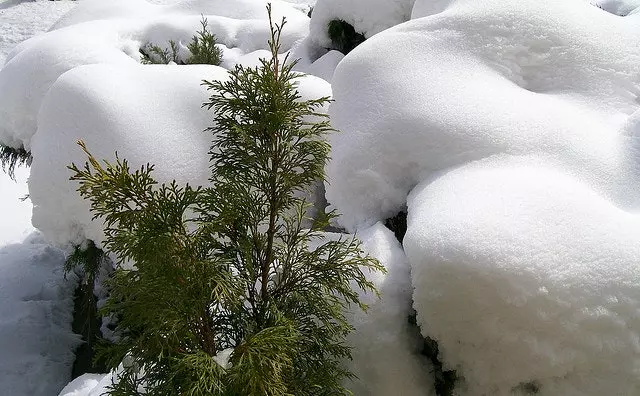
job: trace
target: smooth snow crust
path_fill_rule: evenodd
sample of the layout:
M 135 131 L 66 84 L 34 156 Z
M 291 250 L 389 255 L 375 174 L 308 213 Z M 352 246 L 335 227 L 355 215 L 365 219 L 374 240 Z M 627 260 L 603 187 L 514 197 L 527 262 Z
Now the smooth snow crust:
M 576 179 L 528 158 L 493 158 L 456 169 L 433 181 L 427 181 L 417 186 L 410 194 L 408 228 L 404 245 L 412 267 L 415 306 L 422 331 L 439 342 L 440 357 L 448 368 L 458 370 L 468 384 L 468 395 L 506 395 L 520 384 L 535 383 L 542 395 L 634 395 L 640 393 L 640 265 L 640 216 L 623 211 Z
M 333 126 L 342 131 L 332 137 L 332 162 L 328 167 L 327 200 L 343 214 L 341 223 L 349 229 L 386 219 L 404 208 L 408 191 L 432 173 L 500 153 L 523 154 L 536 153 L 581 179 L 622 207 L 637 208 L 640 201 L 636 155 L 633 139 L 625 136 L 621 129 L 629 115 L 637 109 L 638 82 L 634 79 L 640 72 L 640 29 L 637 16 L 617 17 L 580 0 L 558 2 L 526 0 L 517 2 L 459 0 L 441 13 L 402 24 L 369 39 L 353 51 L 339 64 L 333 77 L 334 104 L 329 108 Z
M 411 313 L 411 298 L 412 292 L 409 263 L 400 244 L 393 233 L 380 222 L 370 227 L 359 231 L 356 236 L 362 243 L 363 250 L 380 261 L 388 273 L 370 274 L 369 278 L 373 281 L 380 294 L 380 299 L 372 294 L 361 295 L 361 301 L 370 306 L 367 312 L 357 311 L 353 312 L 350 320 L 355 329 L 348 340 L 353 347 L 353 361 L 348 364 L 350 368 L 358 378 L 346 386 L 357 396 L 386 396 L 398 394 L 405 396 L 426 396 L 435 395 L 432 376 L 428 374 L 433 370 L 430 362 L 420 354 L 423 342 L 416 328 L 410 326 L 408 318 Z
M 341 225 L 357 231 L 407 209 L 408 231 L 403 243 L 412 269 L 413 299 L 423 334 L 437 340 L 444 369 L 456 369 L 460 377 L 455 392 L 460 395 L 498 395 L 525 394 L 533 388 L 541 395 L 628 395 L 640 393 L 640 282 L 638 241 L 640 197 L 639 180 L 640 86 L 640 14 L 633 11 L 623 17 L 580 0 L 558 1 L 523 0 L 518 2 L 463 0 L 439 2 L 416 0 L 410 21 L 372 36 L 338 63 L 332 82 L 335 102 L 329 107 L 333 125 L 342 132 L 331 136 L 333 161 L 328 165 L 327 201 L 342 214 Z
M 77 283 L 77 277 L 72 273 L 65 279 L 63 272 L 65 257 L 62 251 L 47 245 L 40 235 L 34 234 L 21 243 L 0 246 L 0 352 L 0 386 L 3 394 L 10 395 L 50 396 L 56 394 L 68 380 L 75 357 L 73 351 L 81 342 L 79 337 L 73 333 L 71 328 L 74 290 Z

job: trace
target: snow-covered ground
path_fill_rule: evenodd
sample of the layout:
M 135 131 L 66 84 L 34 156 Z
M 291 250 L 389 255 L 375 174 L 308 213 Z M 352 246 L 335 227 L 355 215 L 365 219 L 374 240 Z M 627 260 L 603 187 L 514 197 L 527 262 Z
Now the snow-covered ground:
M 15 172 L 16 182 L 0 171 L 0 389 L 0 393 L 15 396 L 47 396 L 56 395 L 69 379 L 74 358 L 73 351 L 80 339 L 71 332 L 73 304 L 73 294 L 76 282 L 74 273 L 65 280 L 63 274 L 64 255 L 62 251 L 49 245 L 35 230 L 31 224 L 31 201 L 22 199 L 28 194 L 27 181 L 29 169 L 19 168 Z M 13 47 L 32 36 L 45 32 L 53 23 L 74 6 L 74 2 L 22 1 L 7 0 L 0 3 L 0 65 L 4 64 L 5 58 Z
M 319 0 L 310 21 L 305 14 L 311 1 L 274 1 L 274 12 L 289 19 L 281 49 L 301 58 L 300 69 L 315 75 L 299 81 L 303 97 L 334 95 L 328 112 L 340 132 L 331 136 L 333 162 L 328 167 L 327 201 L 342 213 L 340 224 L 363 238 L 366 247 L 389 267 L 390 273 L 376 281 L 386 299 L 373 307 L 371 316 L 357 317 L 353 369 L 362 376 L 355 396 L 401 394 L 432 394 L 429 366 L 421 363 L 404 320 L 412 297 L 422 334 L 438 341 L 443 368 L 458 371 L 457 395 L 568 395 L 640 395 L 640 186 L 640 0 L 350 0 Z M 110 1 L 86 0 L 56 25 L 56 30 L 19 45 L 0 74 L 0 143 L 26 146 L 35 156 L 28 190 L 35 204 L 34 223 L 49 240 L 64 244 L 88 237 L 101 244 L 103 233 L 68 180 L 67 164 L 84 160 L 74 141 L 82 138 L 99 158 L 112 158 L 116 150 L 136 166 L 152 161 L 160 179 L 197 183 L 206 181 L 208 138 L 201 133 L 213 117 L 199 107 L 208 94 L 198 83 L 202 79 L 224 79 L 226 69 L 238 64 L 253 65 L 266 51 L 267 29 L 263 0 Z M 185 43 L 197 28 L 204 13 L 224 52 L 223 66 L 139 65 L 139 48 L 147 43 L 161 44 L 173 39 Z M 3 212 L 11 223 L 0 227 L 0 244 L 19 240 L 32 229 L 26 220 L 30 206 L 15 199 L 24 194 L 25 171 L 20 171 L 21 185 L 2 180 Z M 44 261 L 50 275 L 62 256 L 53 248 L 31 241 L 5 251 L 8 282 L 19 277 L 19 260 Z M 368 39 L 347 56 L 331 50 L 326 25 L 333 18 L 349 22 Z M 57 9 L 46 16 L 52 23 L 70 3 L 38 1 L 18 4 L 0 3 L 0 22 L 34 18 L 34 10 Z M 380 222 L 404 209 L 408 212 L 408 231 L 401 247 Z M 94 395 L 111 377 L 84 376 L 68 386 L 66 395 Z M 51 296 L 50 290 L 23 294 L 5 286 L 16 304 L 43 300 L 29 296 Z M 27 37 L 17 27 L 5 29 L 7 48 Z M 30 20 L 29 35 L 47 28 Z M 3 308 L 14 313 L 16 305 L 3 302 Z M 52 287 L 65 295 L 64 282 Z

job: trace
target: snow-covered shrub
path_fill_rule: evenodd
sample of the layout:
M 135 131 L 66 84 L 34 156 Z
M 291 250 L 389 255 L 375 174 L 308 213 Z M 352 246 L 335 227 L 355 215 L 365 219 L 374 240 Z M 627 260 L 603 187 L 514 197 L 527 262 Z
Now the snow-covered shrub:
M 317 45 L 326 48 L 332 48 L 332 40 L 330 36 L 330 24 L 334 21 L 341 21 L 363 37 L 368 38 L 386 29 L 410 19 L 412 8 L 415 0 L 317 0 L 311 15 L 310 36 Z
M 640 63 L 640 13 L 617 17 L 580 0 L 458 1 L 416 0 L 412 20 L 372 36 L 341 60 L 332 79 L 335 102 L 330 107 L 332 124 L 343 133 L 331 136 L 333 161 L 328 165 L 327 201 L 342 213 L 341 225 L 357 231 L 407 209 L 408 230 L 403 242 L 412 268 L 413 298 L 421 331 L 438 342 L 443 369 L 456 371 L 460 377 L 454 392 L 461 395 L 507 395 L 535 391 L 542 395 L 638 394 L 640 281 L 637 231 L 640 202 L 640 156 L 637 124 Z
M 153 43 L 160 46 L 170 40 L 187 43 L 193 38 L 193 33 L 201 27 L 200 23 L 203 16 L 208 19 L 208 30 L 214 35 L 223 54 L 222 67 L 232 68 L 239 63 L 257 63 L 258 58 L 265 55 L 268 32 L 264 10 L 267 0 L 183 0 L 170 5 L 156 5 L 143 0 L 116 0 L 106 3 L 100 0 L 89 0 L 81 2 L 55 25 L 51 31 L 21 43 L 7 56 L 7 63 L 0 71 L 0 144 L 13 147 L 22 147 L 31 152 L 31 139 L 38 127 L 38 114 L 45 95 L 61 75 L 80 66 L 102 64 L 134 67 L 141 61 L 139 49 L 147 43 Z M 287 31 L 282 35 L 282 50 L 287 51 L 308 35 L 309 19 L 303 11 L 286 2 L 273 0 L 273 11 L 276 18 L 287 17 L 289 22 Z
M 93 213 L 105 221 L 105 247 L 122 262 L 133 261 L 135 268 L 118 267 L 111 281 L 111 295 L 104 312 L 118 316 L 119 341 L 106 351 L 112 370 L 126 360 L 110 394 L 136 394 L 141 387 L 151 394 L 234 395 L 284 395 L 350 394 L 341 383 L 352 374 L 343 367 L 342 360 L 352 357 L 345 339 L 352 329 L 345 316 L 347 306 L 365 308 L 356 290 L 375 292 L 375 286 L 364 274 L 384 269 L 374 258 L 363 254 L 355 238 L 329 240 L 310 250 L 308 245 L 319 237 L 329 218 L 316 221 L 310 230 L 301 229 L 307 202 L 295 194 L 307 190 L 322 176 L 330 147 L 322 137 L 331 130 L 325 115 L 318 112 L 328 97 L 304 101 L 295 89 L 296 73 L 277 56 L 283 23 L 271 27 L 271 60 L 263 60 L 260 68 L 235 67 L 227 81 L 205 82 L 214 92 L 205 106 L 215 111 L 215 125 L 208 129 L 213 133 L 210 186 L 193 188 L 172 183 L 159 185 L 153 178 L 151 164 L 132 172 L 126 160 L 100 164 L 81 143 L 90 160 L 83 168 L 70 166 L 82 196 L 90 200 Z

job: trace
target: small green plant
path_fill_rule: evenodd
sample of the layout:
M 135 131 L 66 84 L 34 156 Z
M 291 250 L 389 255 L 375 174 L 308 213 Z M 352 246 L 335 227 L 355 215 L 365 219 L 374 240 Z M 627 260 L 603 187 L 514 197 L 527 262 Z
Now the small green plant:
M 193 36 L 191 43 L 187 46 L 191 54 L 191 55 L 187 61 L 188 64 L 203 64 L 220 65 L 222 58 L 221 50 L 216 45 L 216 39 L 214 35 L 208 31 L 207 27 L 208 23 L 207 19 L 203 17 L 201 22 L 202 30 L 198 31 L 196 35 Z
M 295 63 L 278 58 L 280 37 L 285 20 L 273 26 L 269 5 L 271 59 L 264 59 L 258 68 L 235 67 L 225 82 L 203 82 L 213 92 L 205 107 L 215 110 L 211 155 L 211 185 L 203 187 L 158 183 L 153 177 L 153 164 L 131 171 L 127 161 L 116 156 L 115 163 L 97 161 L 80 141 L 89 159 L 82 168 L 70 166 L 80 194 L 91 201 L 91 211 L 106 224 L 104 246 L 123 262 L 135 263 L 135 268 L 118 266 L 110 280 L 111 295 L 102 313 L 118 317 L 117 330 L 121 340 L 102 351 L 112 369 L 125 362 L 109 392 L 113 395 L 217 395 L 222 396 L 347 395 L 351 393 L 342 386 L 343 378 L 353 376 L 341 363 L 351 355 L 345 338 L 352 329 L 343 312 L 351 305 L 365 309 L 359 298 L 358 289 L 375 293 L 374 285 L 365 277 L 368 272 L 385 270 L 376 260 L 364 254 L 355 238 L 324 240 L 322 230 L 334 213 L 316 221 L 311 229 L 301 227 L 309 205 L 299 192 L 308 192 L 315 181 L 324 178 L 324 168 L 330 148 L 324 136 L 332 130 L 325 115 L 318 111 L 329 99 L 302 100 L 296 89 Z
M 178 52 L 179 51 L 178 46 L 175 41 L 171 40 L 169 42 L 169 48 L 162 48 L 156 45 L 149 43 L 141 50 L 142 58 L 141 62 L 144 64 L 167 64 L 171 62 L 180 63 Z
M 3 170 L 11 179 L 15 180 L 15 167 L 25 165 L 30 166 L 32 161 L 32 157 L 30 153 L 23 148 L 16 148 L 3 145 L 0 145 L 0 161 Z
M 201 21 L 202 29 L 195 34 L 187 47 L 190 52 L 189 58 L 184 61 L 179 57 L 179 45 L 174 41 L 170 39 L 168 48 L 164 48 L 150 43 L 146 44 L 140 51 L 142 55 L 141 63 L 146 64 L 167 64 L 171 62 L 178 64 L 201 64 L 220 65 L 222 58 L 222 52 L 216 45 L 216 37 L 207 29 L 208 23 L 207 19 L 203 17 Z

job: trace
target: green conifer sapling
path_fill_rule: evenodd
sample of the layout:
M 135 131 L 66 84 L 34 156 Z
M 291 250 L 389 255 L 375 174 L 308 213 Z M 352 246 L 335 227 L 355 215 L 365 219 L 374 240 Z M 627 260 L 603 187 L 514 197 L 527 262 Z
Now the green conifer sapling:
M 324 138 L 331 129 L 326 116 L 318 111 L 329 99 L 303 100 L 297 91 L 294 64 L 278 58 L 279 42 L 285 20 L 273 26 L 269 7 L 272 58 L 252 69 L 237 65 L 226 82 L 204 82 L 213 93 L 205 106 L 215 112 L 214 125 L 208 129 L 212 134 L 210 186 L 199 187 L 159 184 L 152 178 L 153 164 L 132 171 L 126 160 L 117 157 L 115 163 L 97 161 L 81 143 L 90 160 L 81 168 L 70 166 L 82 196 L 90 200 L 93 215 L 106 223 L 104 247 L 124 262 L 135 262 L 135 267 L 118 266 L 111 282 L 112 294 L 103 312 L 118 317 L 119 342 L 103 351 L 112 369 L 124 361 L 110 395 L 150 394 L 155 395 L 223 395 L 227 396 L 312 395 L 350 395 L 341 382 L 351 375 L 342 364 L 351 354 L 345 338 L 352 329 L 343 312 L 350 305 L 366 309 L 359 299 L 358 289 L 375 293 L 374 287 L 364 274 L 383 269 L 377 261 L 363 253 L 354 238 L 324 239 L 321 230 L 333 214 L 315 222 L 311 230 L 301 227 L 308 204 L 302 197 L 323 174 L 330 147 Z

